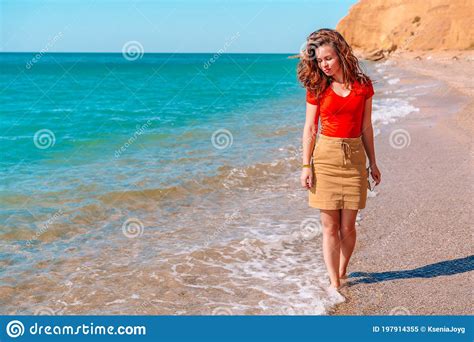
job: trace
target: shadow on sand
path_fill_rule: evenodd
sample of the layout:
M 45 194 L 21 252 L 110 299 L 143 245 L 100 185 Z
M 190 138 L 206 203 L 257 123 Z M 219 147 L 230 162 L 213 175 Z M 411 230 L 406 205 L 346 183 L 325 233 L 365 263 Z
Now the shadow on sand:
M 474 270 L 474 254 L 468 257 L 435 263 L 410 270 L 390 271 L 377 273 L 375 272 L 371 273 L 365 272 L 353 272 L 348 275 L 348 286 L 352 286 L 361 283 L 376 283 L 391 280 L 413 278 L 430 278 L 467 272 Z M 362 278 L 354 280 L 351 278 L 357 278 L 362 276 Z

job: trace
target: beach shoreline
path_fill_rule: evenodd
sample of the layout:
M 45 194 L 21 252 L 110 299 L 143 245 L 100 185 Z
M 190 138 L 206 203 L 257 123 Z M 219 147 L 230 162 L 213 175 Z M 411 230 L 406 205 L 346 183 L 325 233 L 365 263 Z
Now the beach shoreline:
M 346 301 L 334 307 L 329 315 L 472 315 L 473 252 L 470 214 L 472 191 L 472 76 L 473 51 L 448 51 L 443 52 L 412 52 L 395 54 L 387 61 L 397 67 L 442 82 L 444 86 L 435 88 L 427 95 L 418 97 L 415 102 L 420 111 L 408 115 L 387 126 L 375 138 L 377 162 L 382 173 L 382 182 L 378 187 L 376 200 L 369 200 L 357 230 L 357 245 L 348 268 L 349 278 L 340 292 L 346 297 Z
M 63 173 L 51 162 L 48 177 L 38 172 L 38 179 L 47 186 L 48 196 L 34 196 L 27 211 L 21 208 L 9 219 L 2 236 L 4 253 L 0 262 L 4 267 L 0 287 L 2 309 L 5 314 L 99 314 L 200 315 L 205 314 L 298 315 L 357 314 L 387 313 L 401 307 L 415 314 L 425 301 L 414 309 L 399 297 L 405 294 L 425 299 L 414 286 L 417 282 L 405 285 L 402 277 L 400 288 L 395 280 L 356 285 L 342 291 L 348 302 L 335 307 L 341 298 L 327 291 L 329 281 L 323 259 L 319 211 L 307 209 L 307 190 L 300 187 L 301 129 L 304 119 L 304 93 L 284 66 L 296 64 L 278 55 L 281 60 L 273 79 L 266 79 L 275 99 L 257 104 L 262 109 L 252 112 L 252 120 L 245 120 L 243 106 L 223 126 L 231 133 L 225 150 L 216 148 L 210 139 L 220 126 L 214 127 L 212 116 L 189 130 L 170 131 L 169 138 L 157 139 L 161 124 L 155 113 L 139 108 L 113 114 L 109 112 L 110 103 L 103 103 L 100 118 L 92 112 L 69 113 L 79 121 L 110 117 L 116 138 L 97 144 L 100 163 L 79 152 L 78 159 L 87 158 L 87 168 L 77 161 Z M 468 216 L 461 208 L 466 207 L 465 178 L 469 173 L 466 134 L 457 134 L 458 129 L 466 129 L 469 115 L 456 115 L 467 96 L 453 87 L 445 89 L 442 82 L 423 75 L 405 71 L 401 62 L 367 64 L 368 74 L 380 80 L 374 103 L 374 120 L 377 160 L 383 174 L 376 198 L 368 198 L 367 210 L 361 210 L 358 243 L 348 272 L 400 271 L 394 276 L 406 275 L 403 271 L 464 257 L 473 253 L 461 243 L 467 239 Z M 209 161 L 216 161 L 215 173 L 201 178 L 196 171 L 172 187 L 161 187 L 160 165 L 148 162 L 149 152 L 160 159 L 159 151 L 185 145 L 187 154 L 178 159 L 170 158 L 172 171 L 209 170 Z M 470 292 L 465 272 L 446 276 L 446 288 L 457 292 L 445 295 L 445 312 L 467 312 L 464 296 Z M 115 156 L 113 152 L 131 136 L 121 126 L 139 115 L 141 121 L 156 120 L 150 127 L 150 140 L 143 133 L 126 155 Z M 449 226 L 449 213 L 460 208 L 454 230 L 464 229 L 459 239 L 452 238 L 452 249 L 442 244 L 448 240 L 439 225 Z M 404 128 L 412 138 L 408 148 L 394 149 L 387 140 L 396 128 Z M 77 150 L 57 139 L 53 161 L 71 162 L 62 158 Z M 243 59 L 243 65 L 257 62 L 255 78 L 266 75 L 267 57 L 257 56 L 254 61 Z M 69 124 L 69 139 L 92 143 L 97 139 L 83 140 L 82 131 Z M 420 290 L 439 302 L 439 296 L 429 293 L 438 290 L 438 284 L 428 283 Z M 421 247 L 415 224 L 433 235 Z M 75 73 L 84 84 L 95 80 L 95 74 L 82 73 L 80 67 Z M 140 170 L 138 180 L 127 174 L 131 165 Z M 61 122 L 46 125 L 54 132 L 65 128 Z M 435 122 L 447 119 L 447 128 L 434 130 Z M 12 211 L 23 198 L 19 196 L 12 200 L 8 209 Z M 11 154 L 21 156 L 14 148 L 22 145 L 11 139 Z M 379 296 L 388 297 L 393 294 L 392 302 L 378 303 Z M 241 94 L 253 91 L 253 83 L 249 80 L 248 89 L 240 88 Z M 452 311 L 448 308 L 455 296 L 461 298 Z M 437 153 L 428 167 L 423 163 L 433 152 Z M 450 174 L 438 189 L 439 175 Z M 189 56 L 197 66 L 205 57 Z M 42 61 L 46 66 L 57 64 L 45 56 Z M 446 196 L 449 202 L 444 209 L 438 206 Z M 15 181 L 15 190 L 20 190 L 23 182 Z M 382 257 L 377 241 L 384 242 L 383 251 Z M 193 151 L 189 141 L 200 142 Z M 60 108 L 73 108 L 67 100 Z M 167 140 L 178 136 L 185 139 L 174 142 Z M 465 162 L 453 172 L 451 165 Z M 216 63 L 211 70 L 220 76 Z M 33 70 L 42 72 L 40 63 Z M 404 230 L 411 239 L 404 241 Z M 460 293 L 456 287 L 460 284 L 464 286 Z M 282 78 L 281 88 L 274 88 Z M 114 126 L 116 118 L 123 124 Z M 144 100 L 151 94 L 142 93 Z

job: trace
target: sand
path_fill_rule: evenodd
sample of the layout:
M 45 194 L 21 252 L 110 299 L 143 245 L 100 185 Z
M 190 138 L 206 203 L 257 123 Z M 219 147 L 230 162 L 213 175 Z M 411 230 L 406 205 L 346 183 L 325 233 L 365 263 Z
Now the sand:
M 341 293 L 348 299 L 331 311 L 332 315 L 387 315 L 392 314 L 415 315 L 460 315 L 473 314 L 473 298 L 472 287 L 474 271 L 473 234 L 471 220 L 473 171 L 472 164 L 472 106 L 473 52 L 399 53 L 391 58 L 397 66 L 445 82 L 445 89 L 436 89 L 434 95 L 418 98 L 416 105 L 421 109 L 390 125 L 375 138 L 377 162 L 382 173 L 382 183 L 378 186 L 376 199 L 370 200 L 362 213 L 363 219 L 358 227 L 357 245 L 349 266 L 349 277 Z M 397 149 L 390 145 L 390 134 L 397 129 L 407 130 L 411 142 L 403 148 Z

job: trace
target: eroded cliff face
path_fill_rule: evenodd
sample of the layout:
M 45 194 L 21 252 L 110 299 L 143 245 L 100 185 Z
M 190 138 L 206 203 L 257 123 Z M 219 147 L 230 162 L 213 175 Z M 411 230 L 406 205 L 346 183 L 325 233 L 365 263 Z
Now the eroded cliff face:
M 351 7 L 347 16 L 340 21 L 336 28 L 354 49 L 365 58 L 375 60 L 386 57 L 394 51 L 462 50 L 474 49 L 474 38 L 472 20 L 474 12 L 474 0 L 361 0 Z

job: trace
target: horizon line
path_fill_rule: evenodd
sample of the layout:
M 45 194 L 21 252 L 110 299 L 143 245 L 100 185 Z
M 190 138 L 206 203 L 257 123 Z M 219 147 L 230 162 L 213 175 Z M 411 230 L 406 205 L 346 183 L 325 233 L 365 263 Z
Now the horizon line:
M 286 54 L 294 55 L 299 53 L 297 52 L 227 52 L 223 53 L 215 52 L 143 52 L 144 56 L 146 54 L 217 54 L 221 55 L 230 54 Z M 56 51 L 52 52 L 32 51 L 0 51 L 0 54 L 5 53 L 29 53 L 33 54 L 37 53 L 48 54 L 63 54 L 74 53 L 95 54 L 122 54 L 125 52 L 119 51 L 96 52 L 94 51 Z

